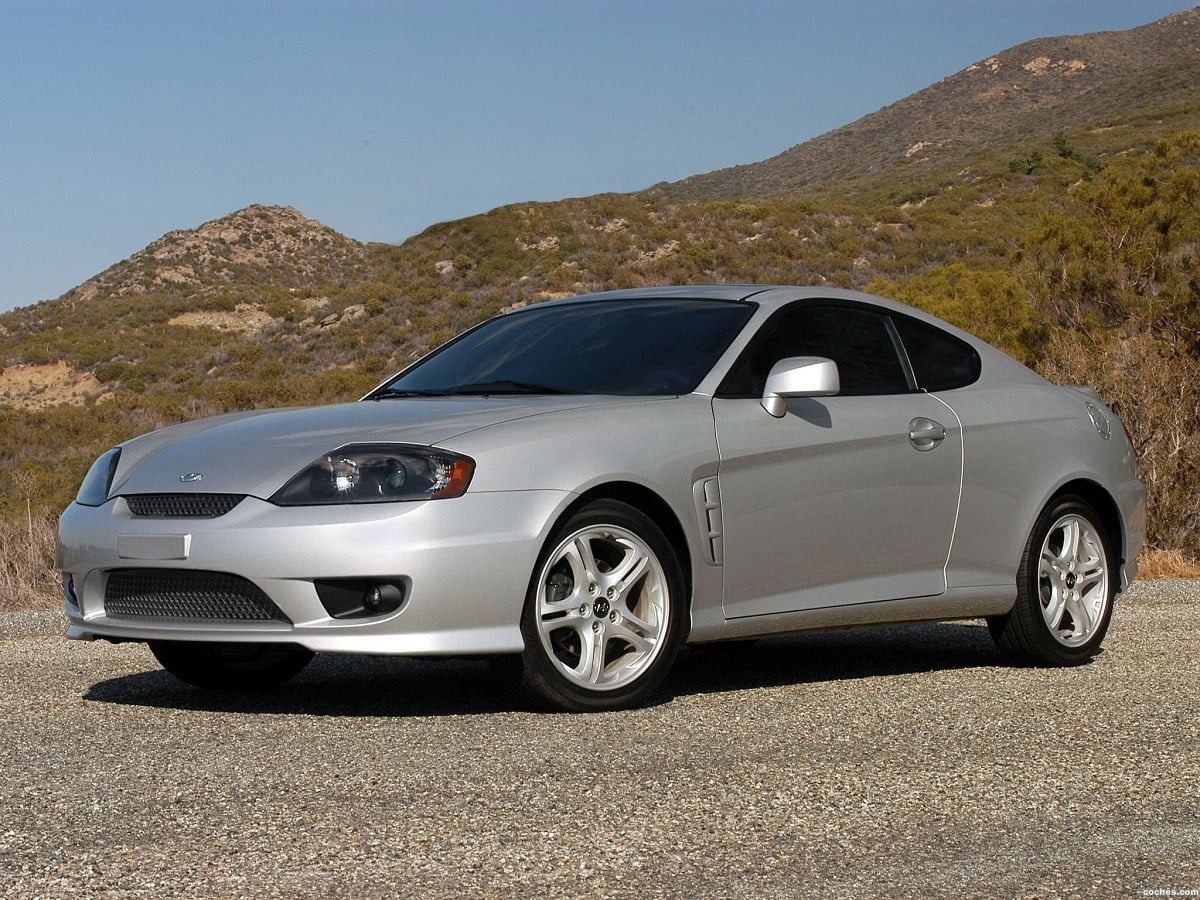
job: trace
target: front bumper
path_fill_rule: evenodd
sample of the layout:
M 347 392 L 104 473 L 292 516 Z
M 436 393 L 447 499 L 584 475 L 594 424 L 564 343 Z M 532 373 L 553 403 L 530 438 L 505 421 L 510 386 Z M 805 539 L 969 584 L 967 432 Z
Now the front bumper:
M 73 504 L 60 518 L 59 565 L 67 584 L 68 639 L 174 640 L 295 643 L 319 652 L 415 655 L 511 653 L 523 649 L 518 622 L 536 558 L 557 515 L 571 500 L 567 493 L 551 491 L 469 493 L 457 499 L 406 503 L 281 508 L 249 496 L 223 517 L 208 519 L 135 518 L 120 497 L 96 508 Z M 134 570 L 223 573 L 246 579 L 264 593 L 289 621 L 236 621 L 207 618 L 111 614 L 105 610 L 105 594 L 112 572 Z M 317 580 L 361 579 L 405 585 L 405 599 L 398 611 L 348 620 L 332 616 L 317 594 Z

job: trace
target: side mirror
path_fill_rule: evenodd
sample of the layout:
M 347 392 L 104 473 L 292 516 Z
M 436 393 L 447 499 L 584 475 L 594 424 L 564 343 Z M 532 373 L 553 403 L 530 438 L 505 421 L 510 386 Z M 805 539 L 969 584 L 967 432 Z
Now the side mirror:
M 781 360 L 774 364 L 767 378 L 761 403 L 765 410 L 775 418 L 785 416 L 788 398 L 828 396 L 837 395 L 840 390 L 840 379 L 836 363 L 829 359 L 820 357 L 794 357 Z

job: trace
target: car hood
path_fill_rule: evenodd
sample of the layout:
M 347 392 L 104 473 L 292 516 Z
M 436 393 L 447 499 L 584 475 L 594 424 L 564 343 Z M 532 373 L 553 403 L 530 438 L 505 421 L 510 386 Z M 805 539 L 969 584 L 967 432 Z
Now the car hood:
M 368 401 L 319 407 L 253 411 L 194 421 L 156 431 L 122 444 L 122 454 L 110 494 L 167 493 L 236 493 L 268 498 L 293 476 L 322 455 L 349 443 L 400 443 L 454 448 L 446 443 L 463 434 L 500 423 L 573 409 L 629 402 L 623 398 L 582 396 L 540 397 L 461 397 Z

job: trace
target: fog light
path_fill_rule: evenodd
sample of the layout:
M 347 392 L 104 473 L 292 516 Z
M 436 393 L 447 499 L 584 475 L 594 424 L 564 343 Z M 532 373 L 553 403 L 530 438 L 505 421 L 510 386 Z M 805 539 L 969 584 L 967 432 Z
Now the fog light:
M 319 580 L 314 583 L 319 599 L 329 615 L 336 619 L 358 619 L 390 614 L 400 609 L 405 601 L 407 590 L 407 578 L 399 577 L 388 581 L 378 581 L 372 578 L 363 578 Z
M 67 605 L 76 610 L 80 609 L 72 575 L 64 572 L 63 577 L 64 594 Z
M 399 608 L 403 600 L 403 591 L 393 584 L 382 584 L 373 587 L 364 594 L 363 603 L 364 608 L 370 612 L 376 614 L 391 612 Z

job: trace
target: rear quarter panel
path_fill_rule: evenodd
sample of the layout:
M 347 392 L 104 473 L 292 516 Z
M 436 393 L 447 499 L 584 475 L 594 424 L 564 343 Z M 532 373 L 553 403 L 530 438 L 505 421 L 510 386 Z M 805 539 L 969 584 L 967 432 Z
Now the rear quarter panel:
M 1140 547 L 1144 522 L 1144 492 L 1136 478 L 1133 453 L 1116 419 L 1109 413 L 1113 428 L 1108 439 L 1101 436 L 1087 414 L 1088 398 L 1077 390 L 1034 381 L 1026 384 L 981 384 L 939 395 L 957 411 L 964 428 L 964 479 L 961 508 L 947 575 L 950 589 L 996 585 L 1013 586 L 1022 553 L 1036 516 L 1065 485 L 1080 480 L 1094 483 L 1113 497 L 1121 511 L 1125 547 L 1116 550 L 1132 559 Z

